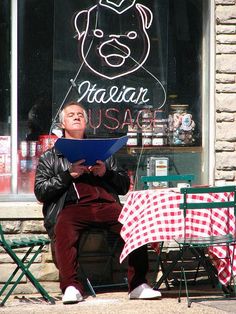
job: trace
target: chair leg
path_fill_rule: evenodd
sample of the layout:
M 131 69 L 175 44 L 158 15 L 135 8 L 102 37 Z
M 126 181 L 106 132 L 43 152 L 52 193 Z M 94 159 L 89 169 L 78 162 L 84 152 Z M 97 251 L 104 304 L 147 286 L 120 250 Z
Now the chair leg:
M 102 235 L 102 239 L 106 246 L 106 252 L 102 253 L 90 252 L 87 256 L 83 251 L 86 244 L 86 241 L 90 233 L 90 230 L 84 232 L 84 236 L 80 240 L 78 244 L 78 250 L 77 259 L 79 266 L 78 271 L 83 280 L 85 285 L 88 287 L 89 291 L 94 298 L 97 294 L 95 293 L 96 289 L 101 289 L 111 287 L 120 287 L 127 286 L 127 282 L 117 284 L 109 283 L 102 283 L 103 278 L 107 273 L 112 274 L 113 272 L 113 260 L 117 252 L 118 247 L 119 249 L 120 237 L 109 230 L 104 229 L 100 229 L 97 232 L 94 228 L 94 234 L 98 233 Z M 96 284 L 90 281 L 89 277 L 85 270 L 84 271 L 83 263 L 81 263 L 81 258 L 86 257 L 97 257 L 95 256 L 102 257 L 105 259 L 100 272 L 99 273 Z
M 117 243 L 115 243 L 113 248 L 109 252 L 109 256 L 107 256 L 107 258 L 106 262 L 103 267 L 99 282 L 101 284 L 102 279 L 100 279 L 104 277 L 103 276 L 107 273 L 106 272 L 110 270 L 111 274 L 112 272 L 112 262 L 114 258 L 115 252 L 115 248 L 117 245 Z M 108 251 L 109 249 L 110 250 L 109 247 L 108 246 Z
M 18 265 L 8 279 L 2 288 L 0 292 L 0 296 L 2 295 L 14 278 L 19 270 L 23 268 L 20 265 L 20 264 L 24 266 L 25 268 L 24 263 L 27 258 L 32 251 L 34 247 L 30 247 L 22 259 L 21 261 L 17 256 L 11 249 L 5 248 L 6 252 L 10 255 L 14 262 Z M 20 281 L 24 275 L 24 274 L 23 270 L 22 272 L 16 280 L 15 282 L 4 298 L 1 302 L 1 306 L 3 306 L 7 300 L 14 290 L 17 285 Z
M 156 268 L 158 272 L 161 267 L 161 271 L 163 275 L 165 272 L 165 268 L 163 264 L 163 261 L 161 256 L 163 247 L 164 246 L 164 242 L 161 242 L 161 243 L 158 256 L 157 257 L 157 266 Z M 170 287 L 168 282 L 168 278 L 167 277 L 164 281 L 167 289 L 170 290 Z
M 109 268 L 111 273 L 113 273 L 113 261 L 115 257 L 117 251 L 119 247 L 119 243 L 120 239 L 117 235 L 110 232 L 109 231 L 106 235 L 106 239 L 108 246 L 108 251 L 107 260 L 103 267 L 102 274 L 101 272 L 100 279 L 100 283 L 96 285 L 93 286 L 94 289 L 99 288 L 118 287 L 128 286 L 128 282 L 125 277 L 124 283 L 115 283 L 101 284 L 102 277 L 104 276 L 108 269 L 108 266 Z M 115 239 L 114 237 L 115 235 Z
M 181 300 L 182 288 L 183 272 L 183 268 L 181 265 L 181 274 L 179 288 L 178 297 L 178 301 L 180 304 Z
M 186 275 L 183 267 L 183 271 L 182 269 L 184 278 L 185 286 L 186 293 L 187 299 L 187 303 L 188 307 L 191 307 L 191 301 L 189 297 L 189 295 L 187 283 Z
M 231 276 L 230 287 L 232 282 L 233 284 L 233 296 L 236 297 L 236 281 L 233 270 L 233 265 L 235 253 L 235 248 L 236 244 L 233 244 L 232 252 L 232 256 L 230 259 L 231 269 Z M 228 247 L 229 253 L 230 253 L 230 247 Z M 231 255 L 228 255 L 230 256 L 231 256 Z
M 15 276 L 19 270 L 20 268 L 18 264 L 16 265 L 18 265 L 13 272 L 9 277 L 8 279 L 0 291 L 0 296 L 2 295 L 8 286 L 12 281 Z M 33 249 L 33 247 L 31 247 L 26 253 L 22 259 L 21 262 L 24 263 L 27 258 L 32 251 Z M 15 253 L 13 256 L 13 253 L 7 250 L 6 251 L 11 257 L 15 262 Z
M 205 249 L 199 248 L 200 249 L 195 252 L 199 254 L 200 261 L 198 262 L 202 263 L 203 266 L 207 272 L 209 280 L 211 280 L 212 284 L 212 287 L 215 288 L 216 286 L 216 280 L 215 276 L 217 276 L 217 272 L 212 263 L 206 258 L 204 250 Z M 218 283 L 218 280 L 217 281 Z
M 185 290 L 186 291 L 187 303 L 188 307 L 192 306 L 191 305 L 191 301 L 189 295 L 188 287 L 187 282 L 187 280 L 184 267 L 184 252 L 189 248 L 185 247 L 181 247 L 183 248 L 180 248 L 181 258 L 181 276 L 180 280 L 179 293 L 178 301 L 180 304 L 181 300 L 182 286 L 183 277 L 184 278 Z
M 154 290 L 159 288 L 164 281 L 167 280 L 167 279 L 170 274 L 174 269 L 175 268 L 177 263 L 180 259 L 181 257 L 181 253 L 182 255 L 181 251 L 178 251 L 178 252 L 172 262 L 165 270 L 165 272 L 158 281 L 158 282 L 155 283 L 153 288 Z
M 97 297 L 96 296 L 95 290 L 94 290 L 92 285 L 89 279 L 87 277 L 86 279 L 87 283 L 89 290 L 90 290 L 93 297 Z
M 208 278 L 212 283 L 212 287 L 215 288 L 216 284 L 216 280 L 215 276 L 218 276 L 214 267 L 209 261 L 205 255 L 204 249 L 200 248 L 196 248 L 192 247 L 190 249 L 192 253 L 197 259 L 199 261 L 198 264 L 196 273 L 194 277 L 194 281 L 196 284 L 196 280 L 197 278 L 200 265 L 202 265 L 206 271 Z
M 28 269 L 41 251 L 44 245 L 40 245 L 30 260 L 26 265 L 24 263 L 26 259 L 29 255 L 33 249 L 35 247 L 30 247 L 23 258 L 24 259 L 19 259 L 19 258 L 11 249 L 5 248 L 6 252 L 10 255 L 16 264 L 18 265 L 1 290 L 0 295 L 5 291 L 7 287 L 12 281 L 15 276 L 20 269 L 22 272 L 18 277 L 13 285 L 4 298 L 1 302 L 1 306 L 3 306 L 18 284 L 25 274 L 30 281 L 41 295 L 42 295 L 45 300 L 51 304 L 55 304 L 55 302 L 49 295 L 46 291 L 36 279 Z
M 157 264 L 160 264 L 161 269 L 162 273 L 165 273 L 165 270 L 162 259 L 161 258 L 160 256 L 159 259 L 159 263 Z M 170 290 L 170 286 L 169 285 L 167 277 L 164 281 L 167 289 Z
M 194 277 L 194 284 L 196 284 L 197 279 L 200 267 L 200 263 L 201 264 L 199 260 L 197 267 Z

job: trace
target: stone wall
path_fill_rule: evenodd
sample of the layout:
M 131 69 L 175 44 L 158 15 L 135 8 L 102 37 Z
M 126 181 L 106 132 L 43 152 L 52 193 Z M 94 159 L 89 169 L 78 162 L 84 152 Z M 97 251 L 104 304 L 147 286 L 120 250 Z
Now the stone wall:
M 35 202 L 29 203 L 14 203 L 0 202 L 0 219 L 6 238 L 12 238 L 27 237 L 33 235 L 46 235 L 41 212 L 41 206 Z M 51 255 L 50 246 L 45 246 L 42 253 L 38 256 L 36 260 L 30 268 L 35 277 L 38 279 L 49 293 L 55 292 L 59 292 L 58 276 L 58 272 L 52 261 Z M 10 256 L 0 247 L 0 288 L 15 268 L 15 265 Z M 14 292 L 20 294 L 34 293 L 37 291 L 24 275 L 20 283 L 16 288 Z M 19 258 L 23 256 L 26 249 L 17 250 Z
M 236 181 L 236 121 L 235 123 L 236 115 L 236 0 L 216 0 L 216 49 L 216 132 L 216 137 L 215 150 L 216 156 L 215 175 L 215 179 L 223 179 L 229 181 Z

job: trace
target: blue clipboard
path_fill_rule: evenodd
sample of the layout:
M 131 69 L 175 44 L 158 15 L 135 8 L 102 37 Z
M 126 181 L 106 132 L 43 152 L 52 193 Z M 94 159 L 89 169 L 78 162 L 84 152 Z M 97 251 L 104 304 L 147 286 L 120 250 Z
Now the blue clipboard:
M 97 160 L 105 161 L 108 158 L 115 153 L 125 145 L 126 145 L 129 136 L 123 136 L 119 138 L 100 138 L 72 139 L 60 138 L 55 142 L 55 146 L 58 151 L 62 153 L 63 156 L 67 158 L 69 162 L 73 163 L 79 160 L 85 159 L 85 165 L 90 166 L 94 165 Z

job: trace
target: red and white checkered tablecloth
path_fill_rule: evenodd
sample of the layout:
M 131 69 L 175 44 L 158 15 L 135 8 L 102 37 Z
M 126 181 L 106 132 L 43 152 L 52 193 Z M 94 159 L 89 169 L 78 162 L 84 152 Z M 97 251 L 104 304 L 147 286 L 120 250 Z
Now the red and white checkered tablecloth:
M 120 263 L 124 260 L 130 252 L 145 244 L 150 243 L 154 244 L 161 241 L 168 241 L 184 236 L 184 227 L 183 210 L 179 209 L 179 205 L 181 201 L 182 197 L 178 189 L 158 189 L 154 190 L 148 190 L 134 191 L 130 192 L 118 220 L 122 223 L 121 235 L 124 240 L 125 244 L 120 257 Z M 224 209 L 208 209 L 187 211 L 186 226 L 187 233 L 186 236 L 196 237 L 200 237 L 212 235 L 221 235 L 227 232 L 227 227 L 232 234 L 235 234 L 236 225 L 233 209 Z M 218 273 L 218 278 L 222 284 L 226 284 L 230 281 L 231 271 L 229 259 L 223 259 L 218 262 L 216 266 Z M 216 198 L 220 201 L 228 200 L 229 195 L 221 193 L 219 194 L 210 194 L 204 195 L 199 194 L 189 195 L 191 202 L 210 202 Z M 221 246 L 209 249 L 209 253 L 213 255 L 221 258 L 226 255 L 226 249 Z M 235 255 L 233 269 L 236 276 L 236 257 Z

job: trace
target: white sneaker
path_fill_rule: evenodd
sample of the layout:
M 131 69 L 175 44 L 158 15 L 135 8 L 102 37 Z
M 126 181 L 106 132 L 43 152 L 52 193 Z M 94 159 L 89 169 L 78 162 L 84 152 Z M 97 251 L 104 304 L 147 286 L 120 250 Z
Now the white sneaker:
M 77 303 L 84 300 L 83 299 L 83 298 L 79 290 L 78 290 L 73 286 L 68 286 L 65 291 L 63 296 L 62 299 L 63 304 L 70 304 Z
M 150 286 L 145 283 L 140 285 L 130 292 L 129 297 L 129 299 L 154 299 L 161 298 L 161 294 L 159 291 L 155 290 L 153 290 Z

